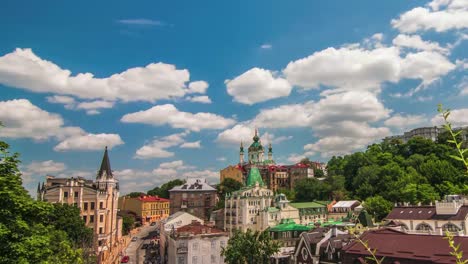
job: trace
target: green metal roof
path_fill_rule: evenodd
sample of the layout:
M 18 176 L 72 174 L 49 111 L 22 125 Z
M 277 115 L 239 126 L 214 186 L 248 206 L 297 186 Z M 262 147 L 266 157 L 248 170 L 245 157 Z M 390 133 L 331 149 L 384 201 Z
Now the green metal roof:
M 264 183 L 261 176 L 260 172 L 257 167 L 251 167 L 247 179 L 247 185 L 248 187 L 252 187 L 256 185 L 257 181 L 259 185 L 260 186 L 264 186 Z
M 268 210 L 266 211 L 271 212 L 277 212 L 280 210 L 278 208 L 274 207 L 268 207 Z
M 298 203 L 290 203 L 290 205 L 298 209 L 309 208 L 324 208 L 327 206 L 325 205 L 320 203 L 314 202 L 302 202 Z
M 311 230 L 311 227 L 298 224 L 297 224 L 291 219 L 283 219 L 277 226 L 273 227 L 272 227 L 268 230 L 274 232 L 294 231 L 298 231 L 303 232 Z

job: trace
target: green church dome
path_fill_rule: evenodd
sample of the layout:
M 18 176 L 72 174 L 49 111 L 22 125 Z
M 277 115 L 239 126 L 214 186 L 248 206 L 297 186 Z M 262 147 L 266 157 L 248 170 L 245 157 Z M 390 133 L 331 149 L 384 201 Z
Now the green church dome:
M 256 185 L 257 181 L 259 185 L 260 186 L 264 186 L 264 183 L 261 176 L 259 169 L 256 167 L 251 167 L 247 178 L 247 185 L 248 187 L 252 187 Z

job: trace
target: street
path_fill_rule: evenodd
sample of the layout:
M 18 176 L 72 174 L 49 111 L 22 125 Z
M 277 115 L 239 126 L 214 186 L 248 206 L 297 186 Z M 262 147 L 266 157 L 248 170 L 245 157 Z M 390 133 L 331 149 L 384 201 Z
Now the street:
M 151 240 L 156 233 L 157 225 L 152 226 L 145 226 L 141 227 L 139 232 L 132 236 L 139 238 L 135 241 L 131 241 L 128 246 L 124 251 L 124 255 L 129 255 L 129 264 L 142 264 L 144 263 L 147 250 L 142 248 L 142 244 L 149 244 Z M 152 262 L 155 263 L 154 259 Z

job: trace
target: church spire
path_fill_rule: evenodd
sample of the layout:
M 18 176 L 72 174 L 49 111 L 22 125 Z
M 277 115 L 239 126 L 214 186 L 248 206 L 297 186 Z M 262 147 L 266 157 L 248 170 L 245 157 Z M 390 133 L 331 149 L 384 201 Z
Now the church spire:
M 112 170 L 111 169 L 107 146 L 106 145 L 105 150 L 101 164 L 100 170 L 99 171 L 97 177 L 98 181 L 100 179 L 109 179 L 113 178 Z

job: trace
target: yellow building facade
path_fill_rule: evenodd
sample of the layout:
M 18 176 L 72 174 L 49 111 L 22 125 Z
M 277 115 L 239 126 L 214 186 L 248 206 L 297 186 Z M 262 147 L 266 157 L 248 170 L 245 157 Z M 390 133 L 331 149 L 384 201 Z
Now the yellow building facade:
M 121 197 L 119 200 L 119 209 L 134 212 L 141 220 L 142 224 L 158 221 L 164 219 L 168 217 L 170 208 L 168 199 L 158 197 L 158 196 L 143 195 L 138 197 Z
M 237 166 L 229 166 L 225 168 L 220 171 L 220 182 L 223 182 L 224 179 L 229 178 L 233 179 L 241 183 L 244 183 L 242 168 L 236 165 Z

